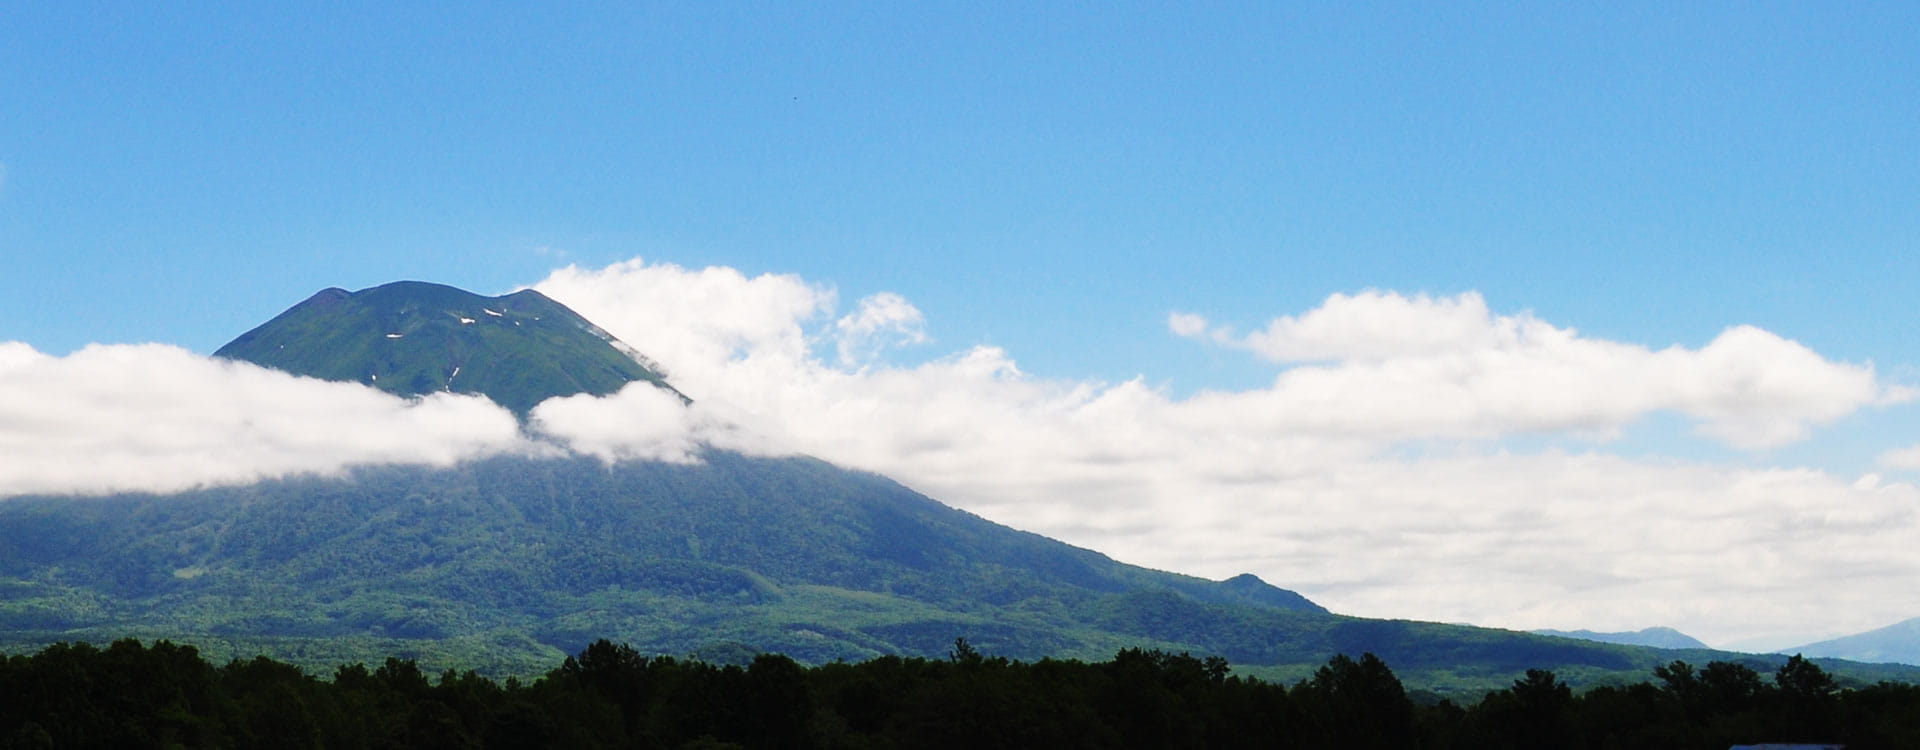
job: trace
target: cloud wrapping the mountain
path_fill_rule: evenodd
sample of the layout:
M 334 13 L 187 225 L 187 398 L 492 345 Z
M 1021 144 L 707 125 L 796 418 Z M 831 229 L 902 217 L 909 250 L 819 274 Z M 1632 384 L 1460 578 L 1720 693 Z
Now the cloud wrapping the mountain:
M 1525 315 L 1493 315 L 1478 295 L 1432 298 L 1377 292 L 1335 297 L 1243 336 L 1188 312 L 1168 317 L 1174 334 L 1259 354 L 1280 368 L 1270 386 L 1177 398 L 1139 378 L 1116 383 L 1029 377 L 1006 350 L 974 346 L 906 366 L 886 363 L 888 348 L 927 341 L 925 317 L 903 296 L 868 295 L 843 314 L 835 290 L 791 275 L 748 276 L 730 268 L 690 269 L 635 260 L 599 269 L 562 268 L 535 286 L 659 362 L 694 404 L 640 383 L 607 397 L 573 396 L 539 404 L 524 435 L 508 412 L 479 397 L 444 394 L 408 401 L 359 385 L 318 381 L 157 345 L 95 346 L 58 358 L 15 342 L 0 346 L 0 493 L 166 491 L 382 463 L 444 464 L 497 453 L 571 451 L 608 460 L 696 461 L 702 444 L 761 454 L 800 452 L 892 476 L 947 503 L 1132 562 L 1218 578 L 1250 571 L 1342 612 L 1511 626 L 1624 630 L 1665 623 L 1713 641 L 1776 633 L 1802 642 L 1904 618 L 1919 609 L 1918 491 L 1906 482 L 1850 481 L 1816 471 L 1713 466 L 1555 450 L 1511 455 L 1498 440 L 1522 432 L 1602 438 L 1661 411 L 1693 419 L 1702 433 L 1738 445 L 1777 445 L 1854 411 L 1907 398 L 1866 366 L 1836 362 L 1764 330 L 1736 325 L 1702 347 L 1657 349 L 1584 337 Z M 1884 455 L 1889 469 L 1920 468 L 1920 448 Z
M 705 407 L 726 403 L 784 447 L 893 476 L 933 496 L 1004 523 L 1089 546 L 1130 562 L 1216 577 L 1251 571 L 1343 612 L 1524 627 L 1565 626 L 1629 629 L 1665 623 L 1711 639 L 1789 632 L 1819 634 L 1908 616 L 1920 603 L 1902 582 L 1920 574 L 1912 485 L 1857 484 L 1820 473 L 1639 461 L 1594 453 L 1509 455 L 1489 440 L 1526 431 L 1605 437 L 1652 413 L 1674 412 L 1697 420 L 1701 432 L 1737 445 L 1776 445 L 1857 409 L 1906 398 L 1866 366 L 1837 363 L 1761 329 L 1735 326 L 1700 349 L 1663 349 L 1585 338 L 1525 315 L 1494 316 L 1477 294 L 1434 299 L 1379 293 L 1332 297 L 1321 308 L 1274 322 L 1258 336 L 1236 336 L 1189 312 L 1169 319 L 1174 333 L 1255 351 L 1285 366 L 1270 387 L 1177 399 L 1139 379 L 1111 383 L 1031 378 L 1000 348 L 974 347 L 910 366 L 832 364 L 814 352 L 838 352 L 845 329 L 833 315 L 834 292 L 791 276 L 747 277 L 729 269 L 692 270 L 633 261 L 599 269 L 564 268 L 536 286 L 682 375 L 675 382 Z M 738 311 L 753 324 L 725 323 L 728 347 L 690 341 L 674 329 L 680 320 L 697 326 L 708 304 Z M 1411 454 L 1393 446 L 1426 440 Z M 1889 583 L 1834 586 L 1833 580 Z
M 442 393 L 412 402 L 358 385 L 298 377 L 244 363 L 210 358 L 168 345 L 92 345 L 63 358 L 45 355 L 20 342 L 0 343 L 0 450 L 6 469 L 0 472 L 0 496 L 28 493 L 162 492 L 300 474 L 330 474 L 360 463 L 414 463 L 445 466 L 467 458 L 530 448 L 520 436 L 514 416 L 483 398 Z
M 785 452 L 770 439 L 752 428 L 750 417 L 728 409 L 725 404 L 685 404 L 680 397 L 646 382 L 633 382 L 615 393 L 600 397 L 585 394 L 547 399 L 530 413 L 530 430 L 543 442 L 610 463 L 629 460 L 697 464 L 704 446 L 756 455 L 777 455 Z

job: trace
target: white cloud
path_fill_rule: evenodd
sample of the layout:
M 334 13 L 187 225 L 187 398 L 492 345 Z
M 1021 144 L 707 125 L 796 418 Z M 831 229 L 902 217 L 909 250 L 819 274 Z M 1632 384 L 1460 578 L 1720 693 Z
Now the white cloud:
M 1191 338 L 1203 336 L 1208 327 L 1208 322 L 1206 318 L 1198 314 L 1178 312 L 1169 314 L 1169 329 L 1178 336 Z
M 584 395 L 547 400 L 531 412 L 531 436 L 523 433 L 514 415 L 483 397 L 443 392 L 408 400 L 362 385 L 301 377 L 247 363 L 207 357 L 167 345 L 92 345 L 65 357 L 48 356 L 19 341 L 0 344 L 0 497 L 23 494 L 99 494 L 133 491 L 169 492 L 303 474 L 334 475 L 358 464 L 411 464 L 443 466 L 499 453 L 548 454 L 563 449 L 608 460 L 696 461 L 700 444 L 753 453 L 768 453 L 770 442 L 722 405 L 687 408 L 676 395 L 638 382 L 604 399 Z
M 796 276 L 767 274 L 750 278 L 731 268 L 684 269 L 670 264 L 647 264 L 637 259 L 589 271 L 571 265 L 556 271 L 536 286 L 542 293 L 559 300 L 666 367 L 678 387 L 698 400 L 702 385 L 716 378 L 715 367 L 746 364 L 768 370 L 796 367 L 810 357 L 810 342 L 802 324 L 831 309 L 837 298 L 830 289 L 808 284 Z M 600 311 L 606 319 L 599 318 L 589 311 Z
M 684 376 L 676 383 L 707 407 L 726 404 L 789 448 L 893 476 L 935 497 L 1011 525 L 1101 550 L 1122 560 L 1217 577 L 1249 570 L 1345 612 L 1526 627 L 1634 628 L 1665 623 L 1713 640 L 1768 633 L 1822 636 L 1920 613 L 1920 599 L 1904 583 L 1920 570 L 1912 485 L 1855 484 L 1816 472 L 1725 468 L 1584 454 L 1510 455 L 1481 442 L 1402 455 L 1385 447 L 1406 439 L 1555 430 L 1604 433 L 1659 409 L 1685 413 L 1722 440 L 1772 444 L 1861 407 L 1899 398 L 1866 367 L 1829 362 L 1805 347 L 1756 328 L 1734 327 L 1701 349 L 1658 349 L 1585 338 L 1525 316 L 1492 317 L 1474 294 L 1440 301 L 1378 293 L 1346 297 L 1268 329 L 1264 346 L 1290 336 L 1295 356 L 1332 359 L 1285 370 L 1269 388 L 1174 398 L 1137 380 L 1109 383 L 1031 378 L 1003 350 L 980 346 L 909 367 L 835 367 L 813 351 L 838 352 L 831 293 L 793 277 L 645 265 L 637 261 L 595 271 L 568 268 L 536 286 Z M 753 323 L 727 323 L 729 347 L 683 338 L 667 321 L 696 320 L 715 303 Z M 1176 334 L 1208 330 L 1204 318 L 1188 314 L 1168 318 Z M 1430 332 L 1405 331 L 1429 312 L 1443 319 Z M 1393 325 L 1356 322 L 1374 304 Z M 1337 330 L 1365 339 L 1342 345 Z
M 530 415 L 533 428 L 543 435 L 556 439 L 577 452 L 598 457 L 609 462 L 624 460 L 653 460 L 680 463 L 696 463 L 699 446 L 695 438 L 689 410 L 671 394 L 644 382 L 636 382 L 609 396 L 600 397 L 584 394 L 547 400 L 536 406 Z
M 532 431 L 542 439 L 576 453 L 594 456 L 608 463 L 630 460 L 698 463 L 703 446 L 759 455 L 783 453 L 771 439 L 753 430 L 744 417 L 723 405 L 685 404 L 678 396 L 644 382 L 634 382 L 614 394 L 600 397 L 584 394 L 550 399 L 536 406 L 530 414 Z
M 1298 316 L 1282 316 L 1271 321 L 1266 329 L 1238 338 L 1227 328 L 1210 329 L 1204 317 L 1189 314 L 1179 321 L 1174 332 L 1190 338 L 1206 337 L 1223 344 L 1249 349 L 1274 362 L 1301 362 L 1347 360 L 1380 360 L 1492 348 L 1552 330 L 1527 315 L 1493 318 L 1480 294 L 1470 292 L 1451 298 L 1433 298 L 1423 294 L 1412 297 L 1371 290 L 1356 295 L 1332 294 L 1319 308 Z
M 1052 527 L 1124 559 L 1218 577 L 1246 570 L 1297 588 L 1339 612 L 1516 627 L 1638 628 L 1663 623 L 1714 641 L 1792 632 L 1808 640 L 1920 613 L 1920 597 L 1907 584 L 1920 570 L 1920 554 L 1911 549 L 1920 494 L 1910 485 L 1858 487 L 1818 472 L 1723 468 L 1642 462 L 1604 455 L 1548 453 L 1538 455 L 1468 454 L 1405 459 L 1351 457 L 1316 469 L 1291 460 L 1249 477 L 1209 474 L 1196 456 L 1140 470 L 1111 468 L 1106 486 L 1064 479 L 1030 491 L 1011 502 L 992 504 L 988 515 L 1045 532 Z M 1112 507 L 1124 496 L 1131 523 L 1107 517 L 1099 528 L 1073 529 L 1058 507 Z M 953 475 L 938 489 L 957 497 L 1000 497 L 996 478 Z M 1185 480 L 1152 484 L 1172 474 Z
M 1880 455 L 1877 463 L 1884 468 L 1896 470 L 1915 471 L 1920 469 L 1920 445 L 1915 445 L 1904 448 L 1888 451 Z
M 945 502 L 1140 564 L 1217 577 L 1250 571 L 1343 612 L 1520 627 L 1632 628 L 1668 624 L 1712 641 L 1767 636 L 1804 641 L 1920 614 L 1917 490 L 1882 478 L 1846 480 L 1815 471 L 1710 466 L 1582 453 L 1506 454 L 1496 439 L 1528 430 L 1605 434 L 1657 410 L 1684 414 L 1710 435 L 1739 444 L 1776 444 L 1856 409 L 1909 397 L 1864 367 L 1835 362 L 1761 329 L 1735 326 L 1699 349 L 1649 347 L 1588 338 L 1524 315 L 1493 316 L 1477 295 L 1430 299 L 1375 292 L 1339 298 L 1241 337 L 1188 313 L 1168 317 L 1174 333 L 1263 352 L 1284 366 L 1269 387 L 1176 398 L 1137 379 L 1116 383 L 1032 378 L 1002 349 L 976 346 L 905 367 L 875 361 L 877 347 L 925 340 L 925 319 L 904 297 L 876 293 L 841 315 L 832 289 L 789 275 L 748 276 L 729 268 L 690 269 L 635 260 L 600 269 L 561 268 L 536 287 L 663 364 L 694 407 L 640 384 L 604 398 L 568 397 L 535 408 L 532 439 L 518 433 L 510 415 L 482 399 L 442 394 L 412 403 L 356 385 L 315 381 L 160 346 L 94 346 L 63 358 L 0 342 L 0 493 L 178 489 L 379 462 L 443 464 L 494 452 L 566 449 L 610 460 L 695 461 L 700 443 L 756 453 L 796 451 L 893 476 Z M 1918 446 L 1882 457 L 1888 469 L 1920 468 Z
M 329 474 L 360 463 L 412 463 L 447 465 L 472 456 L 530 448 L 519 436 L 514 416 L 483 398 L 443 394 L 409 402 L 359 385 L 297 377 L 243 363 L 208 358 L 168 345 L 92 345 L 65 357 L 48 357 L 19 342 L 0 343 L 0 496 L 27 493 L 99 493 L 136 490 L 169 491 L 306 473 Z
M 1810 426 L 1827 423 L 1867 405 L 1910 399 L 1911 391 L 1881 385 L 1871 366 L 1831 362 L 1799 344 L 1752 326 L 1732 326 L 1699 350 L 1676 346 L 1660 349 L 1584 337 L 1527 315 L 1493 316 L 1478 293 L 1446 298 L 1368 292 L 1357 295 L 1333 295 L 1320 307 L 1302 315 L 1277 317 L 1265 330 L 1241 337 L 1196 315 L 1178 315 L 1169 324 L 1176 334 L 1251 351 L 1276 363 L 1307 363 L 1284 370 L 1268 390 L 1209 395 L 1198 401 L 1260 421 L 1270 428 L 1393 439 L 1428 437 L 1496 437 L 1516 432 L 1577 431 L 1605 436 L 1653 412 L 1670 411 L 1694 418 L 1701 433 L 1743 448 L 1771 447 L 1806 437 Z
M 924 330 L 924 318 L 920 310 L 895 293 L 884 292 L 861 299 L 855 312 L 840 319 L 835 323 L 840 364 L 850 367 L 868 363 L 883 349 L 892 346 L 924 343 L 928 340 Z

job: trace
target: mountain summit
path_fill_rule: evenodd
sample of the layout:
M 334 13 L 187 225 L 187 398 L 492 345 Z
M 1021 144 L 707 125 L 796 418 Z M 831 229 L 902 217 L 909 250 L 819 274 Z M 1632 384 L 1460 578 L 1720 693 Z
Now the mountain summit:
M 364 383 L 398 395 L 415 396 L 441 391 L 483 395 L 523 417 L 538 403 L 552 397 L 578 394 L 607 395 L 634 381 L 646 381 L 675 393 L 656 364 L 565 306 L 530 288 L 498 297 L 486 297 L 446 285 L 403 280 L 354 292 L 328 287 L 217 350 L 214 355 L 323 379 Z
M 1375 653 L 1407 678 L 1468 695 L 1507 684 L 1532 667 L 1631 680 L 1674 658 L 1668 651 L 1459 626 L 1346 617 L 1248 574 L 1220 582 L 1143 568 L 951 508 L 886 478 L 802 457 L 749 456 L 708 447 L 694 464 L 631 460 L 608 463 L 589 456 L 503 454 L 442 466 L 370 463 L 336 474 L 306 474 L 164 494 L 134 493 L 85 498 L 19 495 L 0 502 L 0 655 L 75 640 L 107 641 L 131 635 L 197 642 L 225 659 L 278 654 L 319 670 L 390 653 L 440 666 L 531 676 L 599 638 L 642 644 L 648 652 L 744 663 L 765 650 L 816 663 L 897 655 L 941 657 L 962 637 L 989 653 L 1014 658 L 1104 658 L 1126 647 L 1211 654 L 1291 680 L 1338 654 Z M 221 348 L 216 354 L 319 378 L 366 383 L 406 396 L 448 391 L 483 394 L 523 415 L 545 398 L 578 393 L 604 394 L 641 380 L 672 391 L 657 368 L 593 324 L 536 291 L 487 298 L 438 284 L 402 282 L 354 292 L 328 288 Z M 1917 671 L 1877 668 L 1868 681 Z M 1785 659 L 1755 656 L 1768 671 Z

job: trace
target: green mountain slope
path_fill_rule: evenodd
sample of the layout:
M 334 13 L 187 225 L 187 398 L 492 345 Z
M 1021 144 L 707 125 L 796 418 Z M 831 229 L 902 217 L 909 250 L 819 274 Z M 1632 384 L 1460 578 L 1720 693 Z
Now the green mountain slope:
M 449 286 L 420 282 L 396 282 L 351 293 L 337 288 L 325 289 L 217 350 L 215 355 L 318 378 L 364 383 L 399 395 L 421 395 L 442 391 L 484 395 L 522 416 L 546 398 L 582 393 L 605 396 L 636 380 L 670 389 L 659 369 L 581 316 L 532 289 L 497 297 L 484 297 Z
M 1165 603 L 1127 598 L 1148 592 L 1191 603 L 1270 613 L 1324 615 L 1322 607 L 1248 576 L 1223 583 L 1148 570 L 954 510 L 881 477 L 806 459 L 759 459 L 715 452 L 700 466 L 501 458 L 444 470 L 385 468 L 363 470 L 351 479 L 298 479 L 161 496 L 129 495 L 94 499 L 16 498 L 0 503 L 0 589 L 0 630 L 163 626 L 185 632 L 266 636 L 389 636 L 436 639 L 504 630 L 524 632 L 563 651 L 615 634 L 677 653 L 730 641 L 822 659 L 941 651 L 959 634 L 1034 658 L 1063 650 L 1098 655 L 1121 639 L 1071 632 L 1104 617 L 1129 630 L 1131 610 Z
M 941 656 L 962 635 L 988 653 L 1031 659 L 1046 656 L 1103 659 L 1130 645 L 1221 655 L 1250 672 L 1284 680 L 1305 675 L 1336 653 L 1377 652 L 1412 684 L 1466 695 L 1504 684 L 1530 667 L 1552 668 L 1573 681 L 1644 680 L 1652 666 L 1673 659 L 1747 658 L 1763 669 L 1771 658 L 1665 651 L 1469 627 L 1342 617 L 1248 576 L 1215 582 L 1139 568 L 947 507 L 888 480 L 807 459 L 766 459 L 711 452 L 703 466 L 500 458 L 448 469 L 376 468 L 345 479 L 299 479 L 173 494 L 86 499 L 21 497 L 0 504 L 0 644 L 21 650 L 57 640 L 162 637 L 193 642 L 224 658 L 262 652 L 315 667 L 386 654 L 420 657 L 428 665 L 524 674 L 603 636 L 661 653 L 729 660 L 765 649 L 816 662 L 894 654 Z M 1869 680 L 1908 673 L 1835 669 Z
M 1376 652 L 1413 685 L 1468 694 L 1509 683 L 1528 668 L 1552 668 L 1571 681 L 1640 681 L 1667 659 L 1739 659 L 1765 671 L 1784 658 L 1663 650 L 1459 626 L 1342 617 L 1247 574 L 1219 582 L 1143 569 L 945 506 L 884 478 L 802 458 L 768 459 L 708 450 L 700 465 L 502 457 L 446 468 L 368 467 L 341 478 L 308 477 L 170 494 L 0 498 L 0 650 L 34 648 L 60 639 L 167 638 L 195 643 L 219 659 L 264 653 L 315 668 L 391 655 L 496 674 L 535 674 L 599 637 L 629 642 L 650 651 L 724 661 L 768 650 L 815 662 L 893 654 L 943 656 L 957 636 L 1004 657 L 1104 659 L 1129 646 L 1220 655 L 1253 674 L 1282 679 L 1303 677 L 1338 653 Z M 435 284 L 401 282 L 356 292 L 326 289 L 216 352 L 307 376 L 367 383 L 398 394 L 481 393 L 523 415 L 545 398 L 576 393 L 607 394 L 639 379 L 670 390 L 660 372 L 591 323 L 535 291 L 490 298 Z M 1854 679 L 1920 678 L 1920 668 L 1836 666 Z

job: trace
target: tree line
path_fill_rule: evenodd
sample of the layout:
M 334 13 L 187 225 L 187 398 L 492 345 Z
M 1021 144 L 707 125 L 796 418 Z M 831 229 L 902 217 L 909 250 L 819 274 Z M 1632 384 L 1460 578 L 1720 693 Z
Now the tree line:
M 1044 659 L 1028 662 L 984 655 L 959 639 L 946 659 L 887 657 L 807 667 L 779 654 L 759 654 L 740 666 L 642 654 L 631 646 L 598 640 L 538 679 L 494 681 L 469 671 L 427 675 L 408 659 L 341 666 L 326 680 L 265 656 L 214 667 L 193 646 L 125 639 L 104 647 L 62 643 L 0 660 L 0 748 L 731 748 L 1556 748 L 1712 748 L 1759 742 L 1843 742 L 1855 750 L 1920 747 L 1920 687 L 1900 682 L 1842 688 L 1814 663 L 1796 656 L 1770 676 L 1728 661 L 1698 667 L 1678 661 L 1654 669 L 1652 681 L 1575 692 L 1548 671 L 1536 670 L 1471 705 L 1412 698 L 1389 667 L 1372 654 L 1334 657 L 1310 677 L 1290 686 L 1233 674 L 1225 659 L 1127 648 L 1106 662 Z

